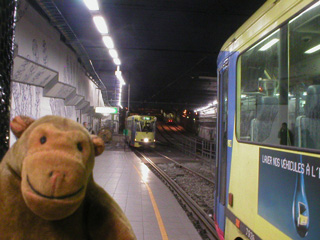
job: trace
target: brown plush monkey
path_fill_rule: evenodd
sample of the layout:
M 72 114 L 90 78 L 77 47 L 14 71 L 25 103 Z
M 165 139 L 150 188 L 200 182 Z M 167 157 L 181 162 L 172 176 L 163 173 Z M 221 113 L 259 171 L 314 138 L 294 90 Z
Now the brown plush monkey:
M 122 211 L 115 201 L 100 187 L 94 182 L 92 174 L 94 163 L 94 157 L 100 155 L 104 150 L 104 142 L 98 136 L 91 136 L 83 126 L 71 120 L 56 116 L 47 116 L 36 120 L 23 116 L 17 116 L 10 124 L 12 131 L 18 139 L 5 155 L 0 165 L 0 240 L 38 240 L 43 239 L 48 240 L 52 239 L 75 240 L 85 239 L 100 240 L 127 240 L 136 239 L 130 224 Z

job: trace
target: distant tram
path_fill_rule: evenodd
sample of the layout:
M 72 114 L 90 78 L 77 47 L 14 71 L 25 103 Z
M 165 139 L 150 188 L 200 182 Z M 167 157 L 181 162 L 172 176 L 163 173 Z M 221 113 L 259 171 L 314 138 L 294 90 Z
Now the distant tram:
M 249 239 L 254 240 L 264 239 L 273 240 L 296 239 L 319 239 L 320 233 L 320 109 L 320 2 L 307 0 L 280 0 L 278 1 L 268 1 L 240 28 L 229 38 L 222 48 L 218 58 L 218 91 L 217 144 L 215 204 L 215 218 L 216 228 L 220 239 L 233 240 Z
M 155 140 L 156 122 L 157 118 L 155 116 L 143 115 L 135 115 L 127 117 L 126 122 L 126 128 L 127 132 L 126 141 L 130 146 L 139 148 L 142 147 L 148 147 L 155 148 Z
M 173 124 L 174 122 L 174 114 L 172 113 L 164 113 L 164 117 L 165 123 L 169 124 Z

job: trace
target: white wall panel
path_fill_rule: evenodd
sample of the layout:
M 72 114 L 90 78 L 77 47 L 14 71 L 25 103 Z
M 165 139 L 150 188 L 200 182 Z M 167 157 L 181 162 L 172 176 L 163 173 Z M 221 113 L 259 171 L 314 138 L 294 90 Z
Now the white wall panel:
M 85 101 L 89 102 L 91 107 L 100 106 L 104 106 L 101 91 L 97 87 L 85 74 L 85 70 L 77 60 L 76 54 L 60 40 L 60 33 L 52 26 L 27 3 L 23 0 L 19 2 L 18 17 L 15 32 L 15 45 L 18 47 L 15 52 L 16 55 L 36 63 L 38 65 L 58 73 L 57 78 L 59 82 L 66 84 L 70 87 L 75 89 L 77 96 L 83 96 Z M 76 110 L 75 106 L 66 106 L 64 96 L 47 97 L 43 95 L 44 91 L 43 87 L 35 86 L 23 83 L 13 82 L 12 87 L 11 118 L 20 115 L 25 115 L 36 119 L 46 115 L 58 115 L 83 122 L 85 118 L 86 122 L 93 121 L 91 116 L 85 115 L 81 116 L 79 110 Z M 17 71 L 25 77 L 31 76 L 30 72 L 32 68 L 21 69 L 21 62 L 19 66 L 17 61 Z M 13 136 L 10 145 L 15 141 Z M 48 96 L 52 96 L 53 88 Z
M 76 88 L 77 95 L 83 96 L 86 101 L 90 102 L 90 106 L 104 106 L 100 90 L 98 90 L 96 85 L 86 76 L 84 69 L 77 60 L 76 54 L 60 40 L 60 33 L 55 28 L 50 25 L 48 21 L 41 16 L 29 5 L 23 0 L 21 2 L 19 11 L 20 15 L 16 27 L 15 43 L 18 46 L 17 55 L 23 57 L 55 71 L 58 73 L 58 81 L 69 85 Z M 58 98 L 62 96 L 53 96 Z

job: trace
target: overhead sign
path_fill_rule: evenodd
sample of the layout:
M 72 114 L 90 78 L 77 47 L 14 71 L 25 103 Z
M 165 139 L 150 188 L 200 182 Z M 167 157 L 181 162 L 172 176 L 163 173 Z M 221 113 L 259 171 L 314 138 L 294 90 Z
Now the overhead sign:
M 116 107 L 96 107 L 95 110 L 96 113 L 102 113 L 102 114 L 106 113 L 113 114 L 117 114 L 118 112 L 118 108 Z

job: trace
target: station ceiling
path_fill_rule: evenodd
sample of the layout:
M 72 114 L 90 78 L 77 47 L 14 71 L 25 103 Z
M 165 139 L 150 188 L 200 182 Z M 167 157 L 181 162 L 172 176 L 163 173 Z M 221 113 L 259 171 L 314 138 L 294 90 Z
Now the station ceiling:
M 99 0 L 100 12 L 106 20 L 110 35 L 118 52 L 121 63 L 120 69 L 126 84 L 122 91 L 122 106 L 127 107 L 128 103 L 129 84 L 130 86 L 130 108 L 151 108 L 180 109 L 185 108 L 194 109 L 208 104 L 216 100 L 216 63 L 218 54 L 223 44 L 233 32 L 245 22 L 265 1 L 261 0 L 246 0 L 242 1 L 234 0 Z M 117 105 L 119 83 L 114 74 L 117 69 L 104 44 L 101 35 L 93 23 L 92 14 L 81 0 L 30 0 L 33 4 L 38 6 L 54 25 L 59 29 L 59 22 L 63 19 L 87 54 L 97 75 L 106 87 L 106 98 L 111 106 Z M 67 39 L 66 43 L 73 47 L 73 41 Z

